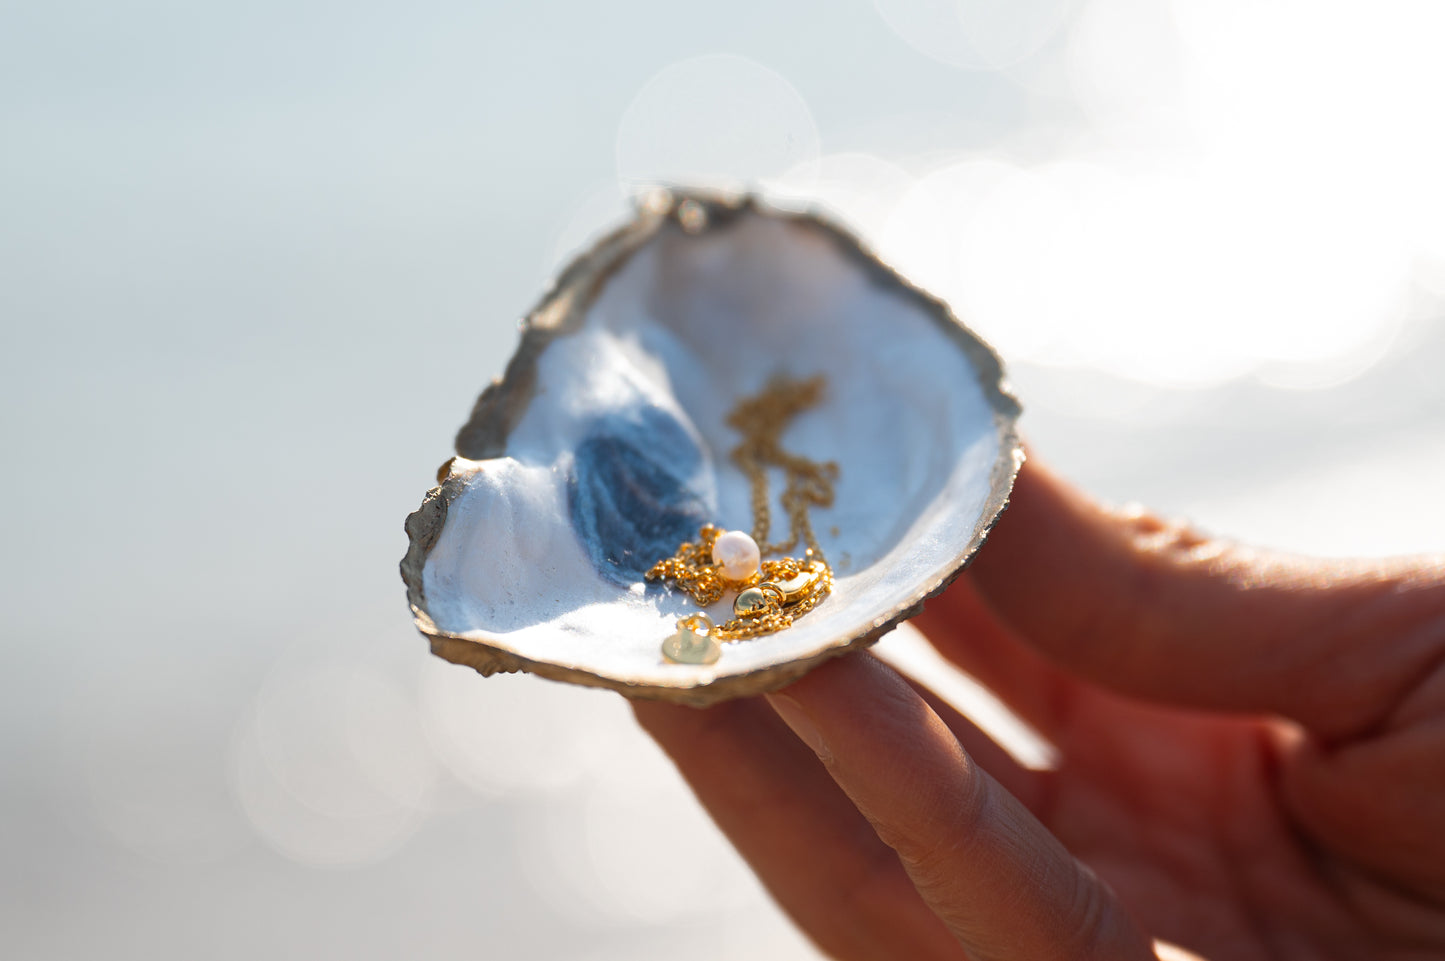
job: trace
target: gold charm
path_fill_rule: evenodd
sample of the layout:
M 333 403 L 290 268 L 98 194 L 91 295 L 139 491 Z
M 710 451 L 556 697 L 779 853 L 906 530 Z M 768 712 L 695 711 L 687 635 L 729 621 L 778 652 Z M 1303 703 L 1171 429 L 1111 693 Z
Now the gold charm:
M 780 606 L 784 595 L 776 584 L 767 583 L 759 587 L 750 587 L 739 593 L 733 602 L 734 613 L 740 617 L 752 617 L 761 615 L 771 607 Z
M 676 634 L 664 641 L 662 651 L 665 657 L 674 662 L 705 665 L 714 663 L 720 658 L 720 646 L 716 638 L 713 622 L 705 613 L 699 612 L 678 620 Z
M 818 377 L 805 381 L 774 380 L 760 395 L 742 400 L 730 414 L 727 422 L 741 432 L 744 440 L 731 452 L 732 459 L 750 479 L 754 524 L 752 535 L 704 524 L 695 542 L 684 542 L 673 556 L 659 561 L 645 574 L 647 580 L 662 580 L 688 593 L 700 607 L 716 603 L 729 591 L 735 591 L 733 618 L 716 627 L 708 620 L 706 637 L 716 651 L 719 642 L 759 636 L 782 630 L 815 607 L 832 591 L 833 575 L 814 536 L 808 513 L 811 506 L 831 507 L 839 468 L 832 462 L 817 462 L 783 450 L 779 437 L 791 418 L 820 401 L 825 381 Z M 790 520 L 790 538 L 769 544 L 771 522 L 767 470 L 770 466 L 783 469 L 787 483 L 780 498 Z M 671 660 L 687 663 L 713 663 L 719 654 L 704 662 L 676 656 L 671 652 L 700 648 L 700 642 L 683 639 L 684 624 L 704 615 L 700 614 L 678 621 L 679 633 L 664 643 L 664 654 Z M 793 550 L 800 542 L 806 545 L 803 558 L 764 559 L 768 555 Z

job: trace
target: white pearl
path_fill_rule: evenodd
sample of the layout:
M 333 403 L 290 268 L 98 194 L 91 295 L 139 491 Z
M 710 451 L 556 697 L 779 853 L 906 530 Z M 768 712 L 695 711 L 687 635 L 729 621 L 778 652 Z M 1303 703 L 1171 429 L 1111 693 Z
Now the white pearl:
M 741 582 L 760 570 L 761 558 L 760 550 L 754 539 L 746 533 L 738 530 L 730 530 L 717 537 L 712 548 L 712 560 L 721 566 L 721 572 L 726 579 Z

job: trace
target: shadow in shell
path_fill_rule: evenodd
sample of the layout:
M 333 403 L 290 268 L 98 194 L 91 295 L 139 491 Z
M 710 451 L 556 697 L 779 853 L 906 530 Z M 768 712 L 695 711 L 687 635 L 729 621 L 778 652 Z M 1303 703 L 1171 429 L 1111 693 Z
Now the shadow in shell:
M 589 424 L 576 451 L 567 490 L 572 527 L 596 569 L 605 579 L 625 587 L 639 582 L 654 563 L 673 554 L 682 542 L 696 537 L 699 527 L 708 521 L 710 512 L 704 499 L 695 489 L 702 465 L 702 453 L 681 424 L 664 410 L 649 406 L 610 412 Z

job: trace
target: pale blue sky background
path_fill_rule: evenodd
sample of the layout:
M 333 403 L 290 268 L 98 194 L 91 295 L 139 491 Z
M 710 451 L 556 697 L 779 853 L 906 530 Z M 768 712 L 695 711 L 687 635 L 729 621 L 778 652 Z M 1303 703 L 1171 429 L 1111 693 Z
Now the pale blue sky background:
M 1238 55 L 1268 103 L 1270 58 L 1218 47 L 1196 4 L 1150 0 L 1043 0 L 1014 4 L 1016 23 L 987 3 L 741 2 L 718 7 L 656 3 L 126 3 L 10 4 L 0 15 L 0 441 L 4 445 L 0 660 L 0 927 L 15 958 L 805 958 L 806 950 L 720 843 L 613 698 L 525 679 L 481 679 L 431 660 L 412 629 L 397 571 L 404 516 L 418 504 L 478 390 L 506 363 L 520 318 L 568 251 L 621 208 L 625 182 L 660 173 L 739 177 L 830 202 L 906 266 L 943 272 L 1010 363 L 1037 449 L 1106 498 L 1139 499 L 1275 546 L 1331 552 L 1440 549 L 1445 540 L 1445 380 L 1436 233 L 1370 203 L 1329 207 L 1412 179 L 1391 158 L 1433 156 L 1415 141 L 1433 73 L 1389 78 L 1357 114 L 1286 91 L 1279 124 L 1221 132 L 1211 112 L 1192 128 L 1153 92 L 1213 90 L 1209 64 Z M 1277 345 L 1186 363 L 1216 340 L 1249 340 L 1232 328 L 1188 351 L 1112 320 L 1156 305 L 1086 300 L 1077 322 L 1030 329 L 1034 300 L 998 296 L 951 260 L 929 268 L 931 215 L 947 228 L 1017 223 L 1013 187 L 983 205 L 931 190 L 965 167 L 967 183 L 1072 184 L 1057 165 L 1087 161 L 1101 209 L 1116 209 L 1141 182 L 1233 184 L 1179 158 L 1228 156 L 1240 144 L 1257 144 L 1259 208 L 1324 169 L 1333 189 L 1271 215 L 1283 250 L 1303 217 L 1299 244 L 1332 228 L 1400 251 L 1351 287 L 1352 247 L 1295 266 L 1325 294 L 1283 307 Z M 1329 50 L 1352 24 L 1329 4 L 1308 18 L 1288 3 L 1270 3 L 1258 36 L 1277 38 L 1278 77 L 1330 68 Z M 920 53 L 892 25 L 953 13 L 1007 69 L 964 69 Z M 1367 89 L 1394 47 L 1430 30 L 1428 4 L 1394 4 L 1355 82 Z M 1296 168 L 1290 147 L 1335 132 L 1360 151 Z M 1334 304 L 1348 304 L 1327 356 L 1294 351 Z M 991 227 L 957 249 L 1033 256 Z M 1179 298 L 1204 296 L 1180 255 Z M 677 113 L 669 94 L 714 112 Z M 1295 134 L 1293 117 L 1334 117 Z M 980 162 L 1008 167 L 979 181 Z

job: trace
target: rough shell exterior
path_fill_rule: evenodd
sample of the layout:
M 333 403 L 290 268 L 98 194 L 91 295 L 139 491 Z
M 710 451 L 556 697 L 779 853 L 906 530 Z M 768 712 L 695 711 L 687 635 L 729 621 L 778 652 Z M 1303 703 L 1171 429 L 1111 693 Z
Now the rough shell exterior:
M 484 673 L 514 671 L 697 706 L 776 689 L 829 658 L 872 642 L 915 612 L 964 568 L 1004 507 L 1022 455 L 1016 432 L 1017 404 L 1004 387 L 999 360 L 936 299 L 907 283 L 845 232 L 815 215 L 776 210 L 754 199 L 664 191 L 642 201 L 635 218 L 574 261 L 531 315 L 504 377 L 483 391 L 434 487 L 405 525 L 411 544 L 400 568 L 416 623 L 436 654 Z M 693 607 L 689 598 L 642 580 L 641 572 L 708 521 L 747 531 L 753 525 L 746 481 L 727 458 L 736 438 L 723 421 L 732 404 L 778 374 L 828 378 L 828 399 L 789 428 L 784 444 L 811 457 L 840 463 L 835 507 L 814 512 L 813 523 L 837 577 L 834 594 L 791 628 L 770 636 L 729 644 L 716 665 L 678 665 L 661 658 L 660 643 Z

